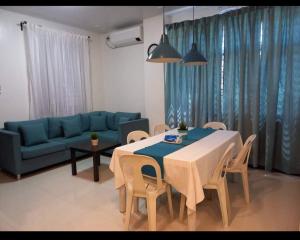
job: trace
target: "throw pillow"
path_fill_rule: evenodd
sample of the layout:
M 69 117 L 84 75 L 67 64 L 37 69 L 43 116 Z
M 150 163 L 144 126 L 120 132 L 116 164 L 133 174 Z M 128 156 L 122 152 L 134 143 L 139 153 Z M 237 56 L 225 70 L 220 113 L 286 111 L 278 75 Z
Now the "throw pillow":
M 51 140 L 51 138 L 62 137 L 63 135 L 63 133 L 61 125 L 61 118 L 59 117 L 53 117 L 49 118 L 49 130 L 48 135 Z
M 69 119 L 61 120 L 61 124 L 63 129 L 64 135 L 64 137 L 68 138 L 81 135 L 81 124 L 80 119 L 75 118 L 73 119 Z
M 41 123 L 38 123 L 34 124 L 27 124 L 20 127 L 21 133 L 24 141 L 24 145 L 26 146 L 30 146 L 48 142 L 48 138 L 43 124 Z
M 90 119 L 90 130 L 93 131 L 104 131 L 108 130 L 106 124 L 106 117 L 104 116 L 91 116 Z

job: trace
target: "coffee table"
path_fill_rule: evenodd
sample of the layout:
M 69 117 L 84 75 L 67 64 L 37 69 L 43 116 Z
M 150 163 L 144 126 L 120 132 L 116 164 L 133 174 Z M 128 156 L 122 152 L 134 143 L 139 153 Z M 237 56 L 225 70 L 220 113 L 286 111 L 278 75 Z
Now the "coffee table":
M 90 141 L 86 141 L 84 142 L 76 143 L 70 146 L 71 155 L 71 159 L 72 175 L 77 175 L 77 171 L 76 162 L 79 158 L 76 158 L 76 152 L 82 152 L 87 154 L 86 157 L 88 157 L 92 156 L 93 158 L 94 180 L 95 182 L 99 181 L 99 175 L 100 157 L 101 153 L 102 153 L 107 150 L 114 148 L 120 145 L 112 142 L 106 141 L 100 141 L 98 145 L 96 146 L 92 146 Z

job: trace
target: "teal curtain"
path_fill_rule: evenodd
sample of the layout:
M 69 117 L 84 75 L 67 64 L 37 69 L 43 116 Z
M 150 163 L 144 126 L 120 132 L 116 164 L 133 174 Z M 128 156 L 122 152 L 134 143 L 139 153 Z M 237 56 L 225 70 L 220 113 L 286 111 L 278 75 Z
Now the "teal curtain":
M 229 129 L 239 130 L 244 140 L 254 132 L 257 136 L 249 164 L 255 167 L 264 166 L 267 171 L 275 169 L 291 174 L 300 174 L 300 6 L 273 6 L 271 7 L 247 7 L 221 15 L 196 20 L 195 24 L 198 48 L 208 60 L 208 65 L 193 67 L 178 64 L 166 64 L 165 96 L 166 122 L 172 126 L 177 126 L 180 121 L 184 120 L 191 126 L 201 126 L 208 121 L 223 121 Z M 189 50 L 192 42 L 192 20 L 166 26 L 167 31 L 172 45 L 183 55 Z
M 190 126 L 201 126 L 206 122 L 214 119 L 221 120 L 221 71 L 222 49 L 222 18 L 218 16 L 211 18 L 203 18 L 195 21 L 195 39 L 198 50 L 208 59 L 208 64 L 203 67 L 196 67 L 184 66 L 180 63 L 166 64 L 165 91 L 166 122 L 172 127 L 177 126 L 180 121 L 184 121 Z M 167 31 L 170 42 L 183 56 L 190 50 L 193 41 L 193 25 L 192 21 L 186 21 L 184 22 L 172 24 L 167 26 Z

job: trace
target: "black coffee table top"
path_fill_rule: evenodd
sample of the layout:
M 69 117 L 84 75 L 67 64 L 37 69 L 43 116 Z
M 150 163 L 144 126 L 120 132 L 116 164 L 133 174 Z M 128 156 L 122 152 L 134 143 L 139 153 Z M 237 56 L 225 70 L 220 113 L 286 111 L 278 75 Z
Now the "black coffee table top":
M 89 140 L 90 141 L 81 142 L 73 144 L 70 147 L 71 150 L 74 150 L 82 152 L 91 153 L 98 153 L 109 149 L 120 145 L 109 141 L 99 141 L 98 145 L 96 146 L 91 145 L 91 141 Z

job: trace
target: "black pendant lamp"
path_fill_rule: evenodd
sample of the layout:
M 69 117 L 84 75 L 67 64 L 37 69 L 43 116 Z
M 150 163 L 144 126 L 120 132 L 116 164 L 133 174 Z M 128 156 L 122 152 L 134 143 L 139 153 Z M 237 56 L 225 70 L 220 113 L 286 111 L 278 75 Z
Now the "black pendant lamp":
M 158 46 L 151 52 L 146 61 L 150 62 L 161 63 L 166 63 L 179 62 L 182 58 L 180 54 L 176 51 L 176 49 L 169 44 L 169 40 L 167 35 L 165 33 L 164 27 L 165 23 L 164 12 L 164 6 L 163 9 L 163 33 L 161 36 L 160 42 Z
M 183 60 L 183 64 L 188 65 L 203 65 L 207 63 L 207 61 L 203 55 L 197 50 L 197 46 L 195 42 L 194 41 L 195 28 L 194 11 L 194 5 L 193 7 L 193 41 L 191 49 L 184 57 Z

